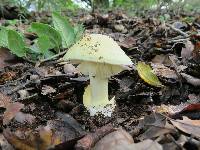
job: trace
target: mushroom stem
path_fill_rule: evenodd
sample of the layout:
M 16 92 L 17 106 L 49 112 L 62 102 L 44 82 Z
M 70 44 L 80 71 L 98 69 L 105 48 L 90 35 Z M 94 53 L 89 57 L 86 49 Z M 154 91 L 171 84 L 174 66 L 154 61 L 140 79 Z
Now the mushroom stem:
M 103 107 L 107 105 L 108 104 L 110 104 L 108 98 L 108 78 L 98 78 L 98 76 L 90 76 L 90 80 L 91 92 L 91 102 L 92 106 L 99 107 Z
M 94 116 L 96 113 L 100 113 L 106 116 L 111 116 L 112 113 L 114 108 L 115 108 L 115 101 L 113 97 L 111 100 L 108 100 L 108 78 L 98 78 L 97 76 L 95 77 L 90 75 L 90 84 L 85 90 L 84 97 L 83 95 L 83 100 L 84 106 L 86 106 L 89 111 L 91 116 Z

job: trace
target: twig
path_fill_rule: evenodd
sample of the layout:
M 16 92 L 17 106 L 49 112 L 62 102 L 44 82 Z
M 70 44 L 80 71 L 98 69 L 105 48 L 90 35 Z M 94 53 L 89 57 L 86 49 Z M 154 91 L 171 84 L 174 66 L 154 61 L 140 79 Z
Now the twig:
M 176 28 L 169 24 L 167 24 L 165 25 L 171 28 L 171 29 L 177 32 L 187 38 L 188 37 L 190 36 L 188 34 L 184 32 L 179 29 Z
M 53 55 L 53 56 L 42 60 L 38 62 L 37 66 L 41 66 L 39 65 L 43 63 L 54 59 L 65 54 L 66 53 L 68 49 L 66 49 L 66 50 L 55 55 Z
M 94 133 L 90 133 L 78 141 L 75 147 L 76 150 L 90 150 L 101 138 L 110 133 L 116 130 L 115 129 L 111 124 L 109 124 L 99 129 L 96 129 L 98 130 Z

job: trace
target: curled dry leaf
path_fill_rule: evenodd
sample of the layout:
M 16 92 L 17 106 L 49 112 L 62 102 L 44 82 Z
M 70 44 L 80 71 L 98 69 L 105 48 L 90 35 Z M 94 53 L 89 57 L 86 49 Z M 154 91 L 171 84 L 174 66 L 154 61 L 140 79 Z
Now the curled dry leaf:
M 15 116 L 24 106 L 24 104 L 17 102 L 12 103 L 11 100 L 11 98 L 1 93 L 0 94 L 0 107 L 6 108 L 6 111 L 4 112 L 3 119 L 3 124 L 6 125 L 12 120 Z
M 58 135 L 57 135 L 50 129 L 45 127 L 41 127 L 38 134 L 33 134 L 34 132 L 33 130 L 32 132 L 28 131 L 25 135 L 24 130 L 22 134 L 21 132 L 23 131 L 18 131 L 24 137 L 20 137 L 16 135 L 18 134 L 12 133 L 9 129 L 5 129 L 3 132 L 3 134 L 8 141 L 8 142 L 12 144 L 12 145 L 15 149 L 26 150 L 46 150 L 50 148 L 52 148 L 56 145 L 61 143 L 61 141 Z M 28 132 L 28 135 L 26 135 L 27 134 Z
M 185 44 L 185 45 L 184 49 L 183 47 L 181 53 L 181 57 L 185 59 L 189 59 L 192 55 L 193 49 L 194 51 L 194 46 L 191 41 L 188 40 Z
M 172 119 L 170 120 L 172 124 L 180 130 L 188 134 L 190 134 L 199 138 L 200 138 L 200 120 L 192 120 L 184 116 L 183 115 L 183 120 L 172 120 Z
M 170 68 L 167 67 L 162 64 L 157 63 L 155 64 L 151 64 L 152 68 L 153 68 L 153 72 L 158 76 L 164 77 L 167 78 L 176 79 L 179 77 L 177 76 L 175 71 L 170 69 Z
M 14 149 L 8 142 L 3 135 L 4 134 L 0 134 L 0 141 L 1 149 L 4 150 L 14 150 Z
M 169 60 L 169 55 L 166 55 L 162 54 L 160 55 L 156 55 L 151 61 L 152 63 L 156 63 L 163 64 L 168 66 L 172 65 L 172 63 L 170 59 Z
M 147 65 L 143 62 L 138 62 L 137 66 L 137 70 L 140 77 L 147 83 L 153 86 L 160 87 L 162 87 L 163 86 L 161 82 L 159 80 L 157 76 L 153 73 L 152 68 L 148 65 Z
M 53 87 L 46 85 L 45 84 L 42 88 L 42 90 L 41 94 L 43 95 L 47 95 L 53 93 L 57 92 L 56 91 Z
M 94 150 L 112 150 L 121 149 L 119 148 L 126 150 L 126 147 L 131 144 L 134 143 L 132 136 L 124 130 L 120 129 L 118 129 L 118 130 L 111 133 L 102 138 L 99 142 L 95 145 Z
M 200 86 L 200 79 L 192 76 L 185 73 L 181 73 L 181 75 L 187 82 L 188 83 L 194 86 Z
M 148 139 L 138 143 L 134 143 L 133 139 L 131 135 L 125 131 L 121 129 L 118 129 L 118 130 L 111 133 L 107 135 L 98 142 L 93 149 L 94 150 L 147 150 L 145 149 L 152 150 L 161 150 L 163 149 L 161 145 L 158 142 Z
M 138 123 L 140 124 L 137 126 L 141 129 L 145 130 L 145 132 L 144 133 L 140 135 L 139 139 L 142 140 L 144 140 L 158 137 L 164 135 L 162 134 L 173 133 L 175 131 L 174 127 L 167 122 L 166 117 L 163 116 L 163 115 L 156 113 L 152 113 L 152 114 L 148 116 L 144 116 L 146 117 Z
M 64 70 L 65 74 L 70 75 L 74 75 L 78 73 L 79 73 L 77 68 L 71 64 L 65 64 L 64 66 Z
M 35 121 L 35 116 L 34 116 L 30 114 L 26 114 L 21 112 L 18 112 L 15 116 L 15 118 L 14 119 L 19 122 L 22 123 L 27 122 L 31 124 Z
M 15 103 L 10 103 L 10 104 L 6 106 L 6 111 L 4 112 L 3 119 L 3 124 L 6 125 L 13 119 L 16 115 L 24 106 L 24 104 L 17 102 L 13 102 Z

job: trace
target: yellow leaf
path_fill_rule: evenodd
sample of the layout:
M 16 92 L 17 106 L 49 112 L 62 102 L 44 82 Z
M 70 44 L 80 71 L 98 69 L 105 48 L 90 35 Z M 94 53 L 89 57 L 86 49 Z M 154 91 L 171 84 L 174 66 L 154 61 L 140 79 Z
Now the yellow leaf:
M 137 70 L 140 77 L 147 83 L 153 86 L 160 87 L 162 87 L 163 86 L 161 82 L 160 82 L 158 78 L 153 72 L 152 68 L 148 65 L 143 62 L 138 62 L 137 66 Z

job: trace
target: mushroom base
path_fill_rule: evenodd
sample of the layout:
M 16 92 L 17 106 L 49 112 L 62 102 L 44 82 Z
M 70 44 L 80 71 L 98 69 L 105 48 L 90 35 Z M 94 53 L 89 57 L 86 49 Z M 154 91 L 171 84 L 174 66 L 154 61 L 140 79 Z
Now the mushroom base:
M 103 114 L 105 116 L 111 117 L 112 113 L 113 112 L 116 105 L 115 101 L 115 97 L 114 96 L 111 100 L 105 99 L 100 102 L 95 102 L 95 100 L 93 100 L 94 103 L 92 103 L 92 96 L 91 91 L 91 87 L 89 84 L 88 86 L 85 90 L 83 97 L 83 103 L 85 107 L 86 107 L 90 114 L 90 116 L 93 116 L 99 113 L 99 114 Z

